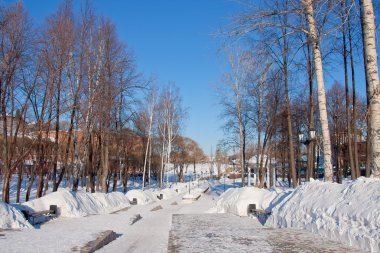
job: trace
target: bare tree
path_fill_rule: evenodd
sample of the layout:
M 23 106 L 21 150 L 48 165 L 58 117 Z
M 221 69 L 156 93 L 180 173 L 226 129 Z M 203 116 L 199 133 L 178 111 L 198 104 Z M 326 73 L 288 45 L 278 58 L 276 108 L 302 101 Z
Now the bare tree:
M 0 106 L 3 141 L 2 142 L 2 157 L 4 173 L 3 191 L 2 198 L 4 202 L 9 203 L 9 189 L 12 172 L 23 160 L 24 154 L 18 154 L 18 157 L 15 157 L 18 132 L 22 127 L 23 121 L 22 117 L 26 110 L 26 103 L 29 98 L 30 93 L 33 89 L 29 89 L 25 102 L 20 105 L 21 109 L 17 116 L 16 121 L 14 118 L 16 110 L 15 106 L 17 85 L 18 81 L 16 76 L 27 59 L 27 46 L 31 44 L 32 40 L 30 21 L 21 3 L 17 3 L 8 7 L 4 7 L 0 6 L 0 15 L 2 19 L 0 26 Z
M 152 136 L 153 134 L 152 129 L 154 121 L 154 116 L 156 109 L 157 90 L 154 87 L 147 96 L 148 106 L 148 119 L 149 117 L 148 124 L 148 131 L 147 129 L 148 134 L 146 147 L 144 159 L 143 179 L 142 184 L 142 189 L 144 189 L 145 185 L 145 179 L 146 175 L 147 163 L 151 165 Z M 149 184 L 150 182 L 150 167 L 149 169 L 148 177 L 149 179 Z
M 238 136 L 239 157 L 240 167 L 242 178 L 242 188 L 245 185 L 246 157 L 247 127 L 249 122 L 249 117 L 248 113 L 249 109 L 249 105 L 247 100 L 249 91 L 248 80 L 249 70 L 251 70 L 252 59 L 249 52 L 240 50 L 235 51 L 231 50 L 227 52 L 227 56 L 230 72 L 225 74 L 223 80 L 224 88 L 219 90 L 221 97 L 221 103 L 224 109 L 223 117 L 227 118 L 227 125 L 225 129 L 234 135 Z
M 180 96 L 178 88 L 174 84 L 170 84 L 163 89 L 160 98 L 158 105 L 158 126 L 160 134 L 161 144 L 162 149 L 161 152 L 161 159 L 160 182 L 160 188 L 163 187 L 164 181 L 165 164 L 168 165 L 171 163 L 172 144 L 179 134 L 182 127 L 183 121 L 186 116 L 186 110 L 182 106 L 182 100 Z M 167 177 L 167 185 L 169 181 L 168 174 Z M 170 169 L 166 168 L 167 173 Z

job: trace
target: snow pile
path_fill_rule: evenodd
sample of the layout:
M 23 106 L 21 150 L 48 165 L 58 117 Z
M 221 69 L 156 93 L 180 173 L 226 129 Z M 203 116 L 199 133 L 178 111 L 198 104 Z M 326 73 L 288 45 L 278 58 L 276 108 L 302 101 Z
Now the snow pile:
M 143 205 L 151 203 L 159 199 L 157 199 L 152 192 L 139 190 L 131 190 L 126 193 L 126 197 L 131 203 L 135 197 L 137 200 L 137 204 L 139 205 Z
M 183 199 L 198 199 L 201 195 L 201 190 L 198 188 L 193 190 L 189 193 L 185 194 L 182 198 Z
M 175 191 L 179 193 L 189 192 L 188 191 L 189 183 L 175 183 L 177 184 L 173 184 L 172 187 L 174 190 Z
M 165 200 L 170 199 L 174 197 L 178 196 L 178 191 L 177 193 L 174 189 L 168 188 L 166 188 L 162 190 L 157 192 L 158 197 L 161 193 L 163 195 L 163 199 Z
M 0 201 L 0 228 L 3 229 L 13 229 L 28 228 L 32 228 L 32 227 L 27 220 L 26 222 L 24 215 L 22 213 L 12 206 Z
M 130 206 L 129 202 L 125 195 L 119 192 L 114 192 L 106 194 L 104 193 L 71 192 L 67 190 L 63 190 L 54 192 L 37 199 L 25 203 L 21 206 L 32 209 L 35 211 L 49 210 L 50 205 L 57 205 L 59 216 L 66 217 L 81 217 L 89 215 L 111 213 Z
M 364 178 L 360 178 L 354 181 L 349 181 L 342 184 L 330 183 L 326 183 L 318 181 L 313 181 L 297 188 L 288 198 L 274 208 L 266 224 L 275 227 L 296 227 L 305 229 L 355 247 L 374 252 L 380 252 L 380 180 Z
M 286 196 L 290 194 L 292 190 L 283 190 L 278 188 L 274 189 L 260 189 L 256 187 L 247 187 L 243 188 L 231 188 L 221 195 L 217 201 L 216 206 L 209 212 L 224 213 L 231 213 L 240 216 L 247 216 L 247 209 L 249 204 L 256 204 L 256 209 L 262 209 L 270 211 L 275 205 L 283 200 Z

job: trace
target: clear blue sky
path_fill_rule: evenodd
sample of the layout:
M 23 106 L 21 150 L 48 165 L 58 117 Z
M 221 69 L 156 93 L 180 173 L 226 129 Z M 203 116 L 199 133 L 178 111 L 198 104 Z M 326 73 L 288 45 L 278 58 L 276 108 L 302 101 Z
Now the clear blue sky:
M 216 142 L 222 137 L 221 123 L 218 119 L 218 99 L 213 88 L 219 81 L 223 71 L 220 57 L 217 52 L 219 48 L 219 40 L 212 35 L 221 27 L 230 22 L 228 18 L 239 10 L 240 6 L 231 0 L 94 0 L 93 4 L 97 14 L 107 16 L 116 24 L 121 40 L 127 43 L 133 51 L 140 71 L 146 76 L 153 74 L 158 77 L 159 83 L 164 84 L 173 80 L 179 88 L 183 98 L 184 107 L 188 108 L 188 116 L 183 134 L 190 137 L 198 142 L 208 155 L 212 146 L 215 151 Z M 24 0 L 25 7 L 37 23 L 43 22 L 45 17 L 53 13 L 62 1 L 58 0 Z M 76 8 L 80 1 L 73 1 Z M 5 4 L 16 0 L 5 0 Z

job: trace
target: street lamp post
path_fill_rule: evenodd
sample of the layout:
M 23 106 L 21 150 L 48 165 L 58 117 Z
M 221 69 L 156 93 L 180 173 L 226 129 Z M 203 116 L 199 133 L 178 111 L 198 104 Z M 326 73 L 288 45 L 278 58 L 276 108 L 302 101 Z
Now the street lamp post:
M 223 175 L 224 181 L 224 191 L 225 193 L 225 188 L 226 184 L 225 183 L 225 175 Z
M 305 137 L 303 133 L 299 133 L 299 136 L 300 144 L 304 144 L 307 148 L 309 144 L 315 140 L 316 132 L 314 128 L 310 128 L 309 131 L 307 138 L 305 140 Z M 299 168 L 301 168 L 302 157 L 300 154 Z M 308 171 L 309 175 L 310 177 L 310 171 Z M 310 158 L 309 156 L 308 159 Z M 309 169 L 308 167 L 307 169 Z M 300 169 L 299 172 L 300 173 Z M 302 175 L 298 175 L 300 176 Z M 301 154 L 301 151 L 300 152 Z

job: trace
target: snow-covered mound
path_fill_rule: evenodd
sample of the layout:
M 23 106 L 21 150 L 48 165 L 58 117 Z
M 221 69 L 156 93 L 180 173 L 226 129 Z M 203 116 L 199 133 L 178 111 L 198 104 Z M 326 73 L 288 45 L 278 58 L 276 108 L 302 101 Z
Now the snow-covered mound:
M 217 201 L 216 206 L 209 212 L 224 213 L 231 213 L 240 216 L 247 216 L 247 209 L 249 204 L 256 204 L 256 209 L 262 209 L 270 211 L 276 204 L 282 201 L 285 197 L 291 193 L 291 190 L 284 191 L 284 190 L 276 188 L 277 189 L 260 189 L 256 187 L 246 187 L 244 188 L 231 188 L 221 195 Z
M 22 213 L 12 206 L 0 201 L 0 228 L 3 229 L 13 229 L 28 228 L 32 228 L 32 227 L 27 220 L 26 222 L 24 215 Z
M 170 189 L 174 189 L 176 192 L 181 193 L 188 192 L 188 190 L 189 184 L 187 183 L 176 183 L 175 185 L 174 183 Z M 191 184 L 190 185 L 192 188 Z M 193 183 L 194 185 L 194 182 Z
M 132 202 L 134 197 L 135 198 L 137 199 L 137 204 L 139 205 L 143 205 L 151 203 L 157 200 L 158 200 L 156 196 L 155 198 L 153 193 L 149 191 L 135 190 L 130 190 L 125 195 L 128 200 Z
M 67 190 L 63 190 L 48 194 L 40 198 L 24 203 L 22 206 L 33 209 L 35 211 L 49 210 L 50 205 L 57 205 L 59 216 L 66 217 L 81 217 L 89 215 L 110 213 L 130 206 L 129 202 L 125 195 L 119 192 L 106 193 L 71 192 Z
M 158 196 L 161 194 L 163 195 L 163 199 L 165 200 L 170 199 L 174 197 L 178 196 L 178 192 L 175 191 L 175 189 L 170 188 L 166 188 L 160 191 L 156 192 Z
M 195 190 L 195 189 L 189 193 L 187 193 L 181 198 L 184 199 L 198 199 L 201 195 L 201 191 L 199 190 Z M 197 189 L 199 189 L 198 187 Z
M 294 227 L 306 229 L 313 232 L 355 247 L 374 252 L 380 252 L 380 180 L 364 178 L 359 179 L 341 184 L 313 181 L 297 188 L 288 198 L 274 208 L 266 224 L 275 227 Z

